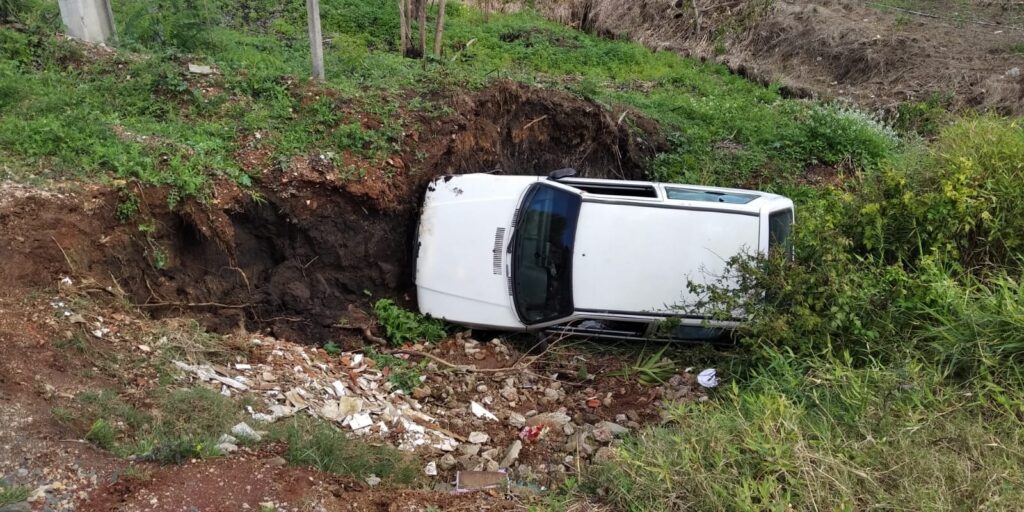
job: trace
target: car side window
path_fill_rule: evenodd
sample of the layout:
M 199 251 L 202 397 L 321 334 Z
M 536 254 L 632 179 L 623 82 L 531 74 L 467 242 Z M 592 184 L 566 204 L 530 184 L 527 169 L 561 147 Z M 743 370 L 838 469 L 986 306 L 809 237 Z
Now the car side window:
M 737 204 L 747 204 L 759 196 L 748 194 L 744 194 L 729 192 L 711 191 L 678 187 L 666 187 L 666 194 L 668 199 L 707 202 Z

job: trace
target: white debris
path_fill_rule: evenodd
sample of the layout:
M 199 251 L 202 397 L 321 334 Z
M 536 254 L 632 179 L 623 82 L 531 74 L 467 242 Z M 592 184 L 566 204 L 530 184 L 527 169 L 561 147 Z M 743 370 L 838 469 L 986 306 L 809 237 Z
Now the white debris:
M 437 476 L 438 473 L 436 461 L 430 461 L 424 468 L 424 473 L 429 476 Z
M 715 369 L 709 368 L 700 372 L 697 377 L 698 384 L 706 388 L 713 388 L 718 386 L 719 382 Z
M 209 75 L 213 74 L 212 66 L 204 65 L 198 65 L 190 63 L 188 65 L 188 71 L 193 74 L 205 75 Z
M 244 422 L 241 422 L 232 427 L 231 434 L 238 438 L 250 440 L 256 442 L 260 441 L 262 439 L 262 435 Z
M 250 364 L 236 363 L 234 365 L 237 370 L 249 370 L 253 368 Z
M 476 417 L 488 419 L 494 421 L 498 421 L 498 418 L 492 413 L 485 408 L 480 404 L 474 401 L 470 401 L 470 410 Z
M 491 438 L 487 433 L 476 431 L 469 433 L 468 440 L 469 442 L 475 444 L 484 444 Z
M 351 416 L 348 424 L 350 428 L 354 431 L 362 429 L 370 426 L 374 423 L 369 413 L 359 413 Z

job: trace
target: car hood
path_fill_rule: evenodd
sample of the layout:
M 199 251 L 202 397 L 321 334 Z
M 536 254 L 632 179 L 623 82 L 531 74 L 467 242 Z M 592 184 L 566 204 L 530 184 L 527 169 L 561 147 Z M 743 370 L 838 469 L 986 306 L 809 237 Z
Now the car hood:
M 511 329 L 520 329 L 524 327 L 515 314 L 508 286 L 507 263 L 507 248 L 511 238 L 511 224 L 521 197 L 526 188 L 538 179 L 531 177 L 499 177 L 487 175 L 465 175 L 438 178 L 428 188 L 420 221 L 416 252 L 416 281 L 419 307 L 422 313 L 464 325 Z

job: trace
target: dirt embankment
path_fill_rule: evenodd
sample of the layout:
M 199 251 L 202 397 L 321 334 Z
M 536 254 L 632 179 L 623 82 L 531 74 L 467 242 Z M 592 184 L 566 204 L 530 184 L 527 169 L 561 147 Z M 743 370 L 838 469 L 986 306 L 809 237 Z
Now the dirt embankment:
M 781 83 L 785 92 L 797 96 L 846 99 L 873 110 L 889 114 L 901 102 L 926 99 L 935 94 L 948 98 L 948 106 L 995 110 L 1007 114 L 1024 113 L 1024 57 L 1018 48 L 1024 37 L 1024 6 L 1019 2 L 972 0 L 965 2 L 920 2 L 921 7 L 907 9 L 907 3 L 842 0 L 643 0 L 628 2 L 613 0 L 538 0 L 535 7 L 549 18 L 609 37 L 629 38 L 655 49 L 671 51 L 724 64 L 737 73 L 764 83 Z
M 518 84 L 502 83 L 476 94 L 448 99 L 458 113 L 446 118 L 422 120 L 417 131 L 406 133 L 402 151 L 357 178 L 343 177 L 331 163 L 318 155 L 294 159 L 287 168 L 268 164 L 269 151 L 252 138 L 238 154 L 238 160 L 258 174 L 255 190 L 247 191 L 223 182 L 217 185 L 207 205 L 194 202 L 168 208 L 167 191 L 128 184 L 120 190 L 98 186 L 61 194 L 7 186 L 0 193 L 0 282 L 13 289 L 51 286 L 59 275 L 89 276 L 100 286 L 139 305 L 157 317 L 188 315 L 203 318 L 207 326 L 221 332 L 267 328 L 278 337 L 316 342 L 339 338 L 342 332 L 334 328 L 349 304 L 365 302 L 371 297 L 396 296 L 411 302 L 410 245 L 420 199 L 428 181 L 437 175 L 476 172 L 543 174 L 562 167 L 575 167 L 585 176 L 641 179 L 645 163 L 663 144 L 651 122 L 637 121 L 641 134 L 614 121 L 618 117 L 595 104 L 559 92 L 533 89 Z M 118 208 L 130 194 L 138 201 L 137 212 L 128 220 L 118 220 Z

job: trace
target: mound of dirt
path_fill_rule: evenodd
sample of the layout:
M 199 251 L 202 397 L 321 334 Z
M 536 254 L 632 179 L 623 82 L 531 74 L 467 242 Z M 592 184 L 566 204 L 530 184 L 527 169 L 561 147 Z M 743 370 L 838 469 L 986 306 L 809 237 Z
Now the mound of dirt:
M 596 104 L 561 92 L 535 89 L 512 83 L 502 83 L 474 95 L 450 99 L 456 114 L 446 118 L 427 120 L 418 132 L 407 133 L 402 152 L 386 159 L 381 169 L 364 162 L 362 176 L 346 177 L 320 154 L 294 159 L 288 167 L 269 166 L 266 149 L 256 143 L 248 144 L 236 157 L 261 169 L 254 192 L 226 183 L 217 184 L 209 201 L 168 207 L 168 191 L 127 184 L 119 190 L 91 186 L 64 194 L 36 192 L 9 185 L 0 190 L 0 232 L 10 235 L 0 239 L 0 280 L 13 289 L 50 286 L 60 274 L 87 277 L 111 293 L 121 295 L 159 317 L 186 315 L 202 318 L 208 328 L 221 332 L 268 328 L 278 337 L 316 342 L 338 339 L 343 332 L 334 328 L 349 304 L 367 302 L 369 297 L 396 296 L 408 304 L 413 300 L 409 254 L 420 201 L 427 182 L 438 175 L 477 172 L 544 174 L 563 167 L 576 167 L 583 176 L 642 179 L 646 161 L 664 144 L 653 123 L 633 113 L 607 112 Z M 130 194 L 138 203 L 138 212 L 129 221 L 118 221 L 118 206 Z
M 727 65 L 733 71 L 763 83 L 782 83 L 784 91 L 794 96 L 848 99 L 870 109 L 890 113 L 900 102 L 926 99 L 934 94 L 953 96 L 950 106 L 992 109 L 1008 114 L 1024 113 L 1024 80 L 1020 72 L 1024 56 L 1013 50 L 1024 35 L 1024 6 L 1017 2 L 967 1 L 945 9 L 918 10 L 883 6 L 890 1 L 869 5 L 853 0 L 696 0 L 692 2 L 656 0 L 625 2 L 610 0 L 536 1 L 538 11 L 555 20 L 610 37 L 628 38 L 659 50 L 668 50 Z

